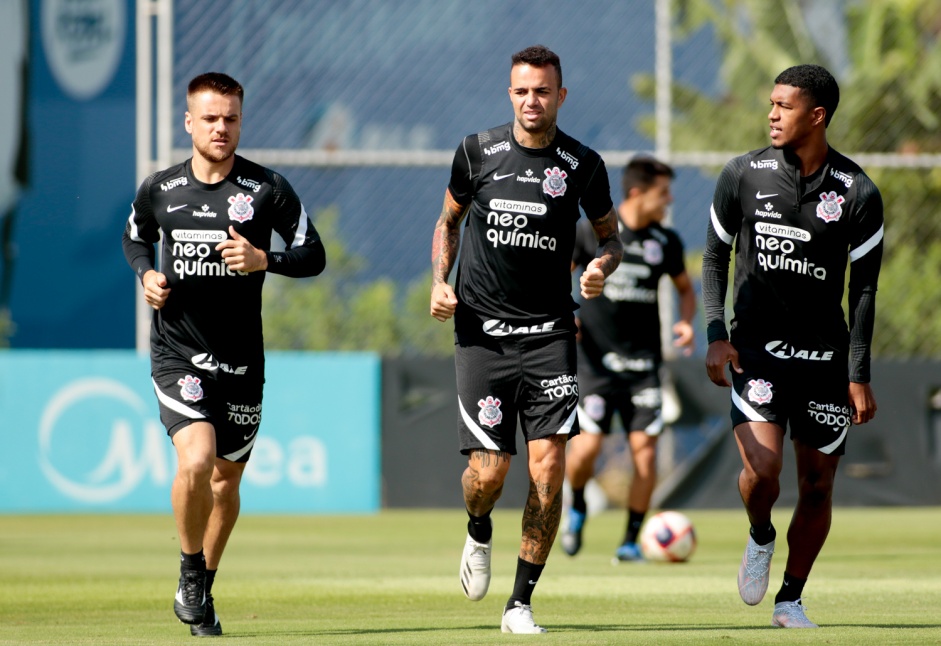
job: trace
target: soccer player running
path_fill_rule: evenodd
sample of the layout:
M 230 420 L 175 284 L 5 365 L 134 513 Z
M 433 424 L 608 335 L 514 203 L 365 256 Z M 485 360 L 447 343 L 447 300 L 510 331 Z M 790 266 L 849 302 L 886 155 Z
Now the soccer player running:
M 828 145 L 825 131 L 839 103 L 839 87 L 830 73 L 818 65 L 799 65 L 783 71 L 775 80 L 769 113 L 771 145 L 730 160 L 717 181 L 704 255 L 702 283 L 709 344 L 706 359 L 707 376 L 717 385 L 732 388 L 731 417 L 744 468 L 739 477 L 739 489 L 751 526 L 738 577 L 739 594 L 748 605 L 758 605 L 767 590 L 776 534 L 770 514 L 778 495 L 785 430 L 789 424 L 797 463 L 798 499 L 787 534 L 788 554 L 782 587 L 775 598 L 772 625 L 787 628 L 814 628 L 801 603 L 802 590 L 830 529 L 834 478 L 840 456 L 844 453 L 850 424 L 864 424 L 875 416 L 876 404 L 869 382 L 875 296 L 883 248 L 883 203 L 877 188 L 859 166 Z M 723 321 L 730 255 L 736 237 L 731 341 Z M 849 262 L 848 329 L 842 308 L 847 258 Z M 724 371 L 731 364 L 731 385 Z
M 197 637 L 223 633 L 213 604 L 212 587 L 222 554 L 240 512 L 239 484 L 255 442 L 261 420 L 264 364 L 260 292 L 267 272 L 297 277 L 318 275 L 325 268 L 325 248 L 292 187 L 281 175 L 236 155 L 242 120 L 243 87 L 231 77 L 216 72 L 196 76 L 188 85 L 185 127 L 192 137 L 193 157 L 147 178 L 139 188 L 123 236 L 124 255 L 142 282 L 145 300 L 154 310 L 150 337 L 152 379 L 163 423 L 177 451 L 178 468 L 170 494 L 180 542 L 181 573 L 174 603 L 175 614 Z M 270 251 L 272 230 L 285 241 L 285 252 Z M 155 247 L 162 233 L 161 267 L 155 266 Z
M 509 94 L 516 118 L 510 123 L 464 138 L 456 152 L 442 210 L 433 234 L 431 316 L 443 322 L 454 316 L 460 449 L 469 459 L 462 480 L 469 529 L 459 569 L 465 596 L 477 602 L 486 595 L 491 578 L 492 510 L 500 495 L 516 445 L 517 416 L 528 446 L 529 496 L 523 512 L 521 545 L 513 591 L 503 613 L 501 630 L 508 633 L 545 633 L 532 619 L 531 596 L 548 558 L 561 519 L 566 441 L 578 432 L 575 328 L 570 265 L 580 205 L 591 223 L 602 251 L 580 277 L 580 291 L 585 298 L 597 297 L 622 254 L 605 166 L 598 154 L 556 128 L 557 114 L 566 97 L 559 57 L 544 46 L 533 46 L 512 55 Z M 446 282 L 458 256 L 461 222 L 467 217 L 455 289 Z
M 696 311 L 696 295 L 685 268 L 682 241 L 674 231 L 661 225 L 672 199 L 671 182 L 675 172 L 667 165 L 653 158 L 637 157 L 626 164 L 621 178 L 624 198 L 618 207 L 620 238 L 625 251 L 620 265 L 607 281 L 600 297 L 585 302 L 579 311 L 580 335 L 578 362 L 580 401 L 578 413 L 582 433 L 569 444 L 565 473 L 574 494 L 561 540 L 564 551 L 573 557 L 580 550 L 587 513 L 584 488 L 594 473 L 594 465 L 602 447 L 603 435 L 609 435 L 615 411 L 619 416 L 627 434 L 634 468 L 628 499 L 628 518 L 624 538 L 614 557 L 619 561 L 644 560 L 636 542 L 656 483 L 656 444 L 663 427 L 660 371 L 662 360 L 658 288 L 661 276 L 669 275 L 679 296 L 679 320 L 672 326 L 674 345 L 692 353 L 694 337 L 692 321 Z M 591 230 L 579 223 L 572 266 L 585 267 L 596 257 L 596 245 Z

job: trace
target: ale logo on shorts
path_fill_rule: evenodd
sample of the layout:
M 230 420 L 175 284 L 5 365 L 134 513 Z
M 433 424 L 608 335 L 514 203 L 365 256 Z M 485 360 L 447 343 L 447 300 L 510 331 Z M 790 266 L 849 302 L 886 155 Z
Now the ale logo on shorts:
M 567 187 L 565 180 L 567 176 L 566 172 L 561 170 L 557 167 L 545 170 L 546 178 L 543 182 L 543 188 L 545 193 L 553 197 L 562 196 L 566 191 Z
M 758 404 L 765 404 L 770 402 L 773 396 L 772 389 L 772 384 L 762 379 L 754 379 L 747 382 L 751 387 L 747 395 L 749 400 Z
M 203 390 L 200 385 L 201 381 L 198 377 L 194 377 L 190 375 L 187 375 L 178 381 L 178 384 L 181 385 L 181 395 L 184 400 L 195 402 L 203 398 L 204 394 Z
M 481 424 L 492 428 L 501 422 L 503 416 L 500 409 L 501 401 L 491 396 L 487 396 L 486 399 L 479 400 L 478 404 L 481 409 L 478 414 L 478 420 Z
M 839 195 L 834 191 L 830 191 L 829 193 L 825 192 L 820 194 L 821 201 L 818 205 L 816 211 L 816 215 L 827 223 L 839 220 L 842 214 L 841 204 L 845 202 L 845 198 Z
M 252 219 L 254 211 L 250 203 L 255 199 L 251 196 L 247 196 L 239 192 L 236 196 L 229 196 L 228 201 L 231 205 L 228 212 L 230 219 L 241 223 Z

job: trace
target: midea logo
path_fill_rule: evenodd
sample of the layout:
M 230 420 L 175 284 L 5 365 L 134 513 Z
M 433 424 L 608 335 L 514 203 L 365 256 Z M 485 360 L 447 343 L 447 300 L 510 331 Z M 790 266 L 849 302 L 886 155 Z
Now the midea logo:
M 40 468 L 51 484 L 64 495 L 84 503 L 105 503 L 115 501 L 131 493 L 149 472 L 155 485 L 170 483 L 171 475 L 167 457 L 165 432 L 158 422 L 149 418 L 149 409 L 137 393 L 117 381 L 104 378 L 83 378 L 70 383 L 53 395 L 44 408 L 39 425 Z M 120 417 L 112 418 L 107 448 L 98 464 L 90 464 L 87 475 L 81 480 L 64 475 L 52 460 L 57 426 L 77 405 L 100 399 L 111 400 L 129 407 L 143 423 L 143 429 L 134 429 L 130 420 Z M 94 432 L 94 428 L 89 428 L 86 432 Z

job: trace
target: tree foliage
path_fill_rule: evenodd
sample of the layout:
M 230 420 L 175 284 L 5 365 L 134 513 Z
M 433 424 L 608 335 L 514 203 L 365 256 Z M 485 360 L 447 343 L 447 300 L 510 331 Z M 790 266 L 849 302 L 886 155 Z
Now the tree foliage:
M 385 356 L 412 355 L 446 356 L 453 352 L 453 324 L 436 322 L 429 314 L 431 275 L 423 276 L 404 287 L 385 277 L 362 281 L 361 274 L 368 267 L 365 259 L 349 252 L 338 231 L 339 212 L 335 207 L 315 214 L 316 226 L 324 242 L 327 256 L 327 268 L 321 276 L 303 279 L 295 279 L 271 274 L 267 277 L 263 295 L 263 313 L 266 347 L 270 349 L 332 351 L 373 351 Z

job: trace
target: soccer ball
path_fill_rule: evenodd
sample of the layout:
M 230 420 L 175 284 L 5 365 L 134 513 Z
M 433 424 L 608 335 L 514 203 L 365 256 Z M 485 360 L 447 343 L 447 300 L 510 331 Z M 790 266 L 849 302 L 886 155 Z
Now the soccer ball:
M 692 523 L 684 514 L 674 511 L 663 511 L 649 518 L 642 529 L 640 537 L 640 547 L 646 559 L 650 561 L 663 562 L 680 562 L 688 560 L 694 552 L 696 545 L 696 537 Z

